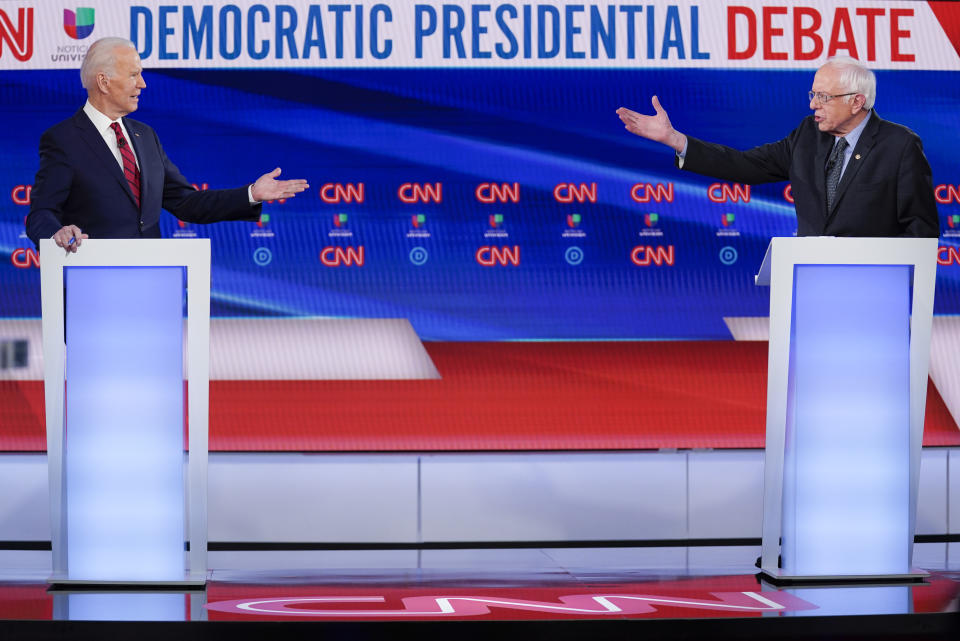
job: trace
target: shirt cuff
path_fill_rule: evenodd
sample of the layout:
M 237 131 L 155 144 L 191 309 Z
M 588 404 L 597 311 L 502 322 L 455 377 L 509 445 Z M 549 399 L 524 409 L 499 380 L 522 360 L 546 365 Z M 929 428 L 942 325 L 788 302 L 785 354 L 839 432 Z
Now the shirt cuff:
M 685 139 L 685 142 L 682 150 L 676 153 L 678 165 L 678 168 L 682 169 L 683 167 L 685 156 L 688 146 L 688 140 Z
M 253 184 L 249 184 L 251 185 L 248 185 L 248 199 L 250 204 L 253 205 L 258 204 L 262 201 L 258 201 L 253 198 L 252 191 Z

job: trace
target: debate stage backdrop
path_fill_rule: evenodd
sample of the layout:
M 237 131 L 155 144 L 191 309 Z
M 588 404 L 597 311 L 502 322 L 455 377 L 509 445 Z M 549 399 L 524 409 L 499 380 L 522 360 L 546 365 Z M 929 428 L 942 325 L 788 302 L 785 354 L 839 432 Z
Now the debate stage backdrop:
M 40 317 L 38 256 L 23 232 L 41 132 L 83 106 L 78 67 L 88 44 L 109 34 L 132 38 L 142 56 L 147 84 L 134 117 L 153 126 L 171 159 L 199 189 L 238 186 L 280 165 L 284 177 L 307 177 L 311 189 L 293 199 L 265 205 L 261 222 L 189 226 L 164 213 L 164 237 L 209 237 L 213 248 L 212 315 L 216 318 L 406 318 L 427 346 L 551 342 L 555 351 L 576 343 L 668 341 L 731 341 L 725 318 L 766 316 L 768 291 L 752 284 L 770 237 L 796 233 L 788 183 L 748 186 L 721 182 L 675 170 L 671 151 L 627 133 L 614 112 L 621 105 L 651 114 L 650 96 L 656 94 L 679 131 L 743 149 L 784 137 L 809 113 L 807 96 L 814 71 L 828 55 L 854 55 L 878 72 L 877 113 L 919 133 L 932 168 L 942 230 L 935 313 L 960 314 L 960 171 L 956 157 L 960 133 L 960 10 L 946 2 L 712 2 L 692 0 L 625 2 L 372 2 L 186 2 L 81 0 L 82 4 L 2 0 L 0 4 L 0 186 L 0 319 Z M 375 438 L 357 449 L 402 448 L 403 438 L 379 444 Z M 527 444 L 551 448 L 548 425 Z

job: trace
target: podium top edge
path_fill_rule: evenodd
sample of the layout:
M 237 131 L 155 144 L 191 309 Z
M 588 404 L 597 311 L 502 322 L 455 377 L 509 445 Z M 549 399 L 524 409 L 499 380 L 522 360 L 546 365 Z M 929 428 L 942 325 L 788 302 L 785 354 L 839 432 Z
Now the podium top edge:
M 40 244 L 40 269 L 73 266 L 182 266 L 190 268 L 209 268 L 211 252 L 210 239 L 204 238 L 190 238 L 188 239 L 85 239 L 76 252 L 68 252 L 57 246 L 52 239 L 41 239 Z
M 771 238 L 771 242 L 779 245 L 794 244 L 810 245 L 819 244 L 864 245 L 886 245 L 890 244 L 903 245 L 921 245 L 939 241 L 939 237 L 864 237 L 832 236 L 776 236 Z
M 775 249 L 778 260 L 782 258 L 793 264 L 900 265 L 914 265 L 935 264 L 940 238 L 914 238 L 809 236 L 811 237 L 775 237 L 771 239 L 755 279 L 755 284 L 759 286 L 769 286 L 773 264 L 773 256 Z

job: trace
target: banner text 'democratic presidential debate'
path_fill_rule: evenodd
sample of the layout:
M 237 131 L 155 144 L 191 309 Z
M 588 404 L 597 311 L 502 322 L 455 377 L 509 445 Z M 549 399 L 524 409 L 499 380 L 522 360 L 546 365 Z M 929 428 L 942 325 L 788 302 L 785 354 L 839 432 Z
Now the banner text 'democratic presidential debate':
M 404 2 L 302 3 L 239 2 L 230 4 L 134 4 L 129 7 L 129 34 L 146 63 L 160 66 L 200 64 L 229 66 L 248 64 L 294 66 L 528 66 L 702 66 L 809 67 L 831 55 L 850 55 L 880 68 L 917 63 L 919 33 L 930 18 L 924 5 L 900 6 L 895 3 L 855 3 L 815 7 L 792 4 L 666 2 L 637 4 L 613 3 L 408 3 Z

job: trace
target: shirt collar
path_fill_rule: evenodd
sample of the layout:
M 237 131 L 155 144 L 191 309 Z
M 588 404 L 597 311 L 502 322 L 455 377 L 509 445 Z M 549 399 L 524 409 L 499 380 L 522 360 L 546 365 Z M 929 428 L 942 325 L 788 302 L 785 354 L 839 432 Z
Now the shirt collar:
M 83 108 L 84 113 L 86 114 L 93 124 L 97 131 L 102 133 L 114 122 L 119 122 L 119 118 L 117 121 L 112 120 L 93 106 L 88 99 Z
M 867 124 L 872 116 L 872 109 L 867 112 L 867 117 L 862 120 L 854 129 L 844 136 L 842 136 L 848 144 L 848 149 L 852 150 L 855 148 Z

